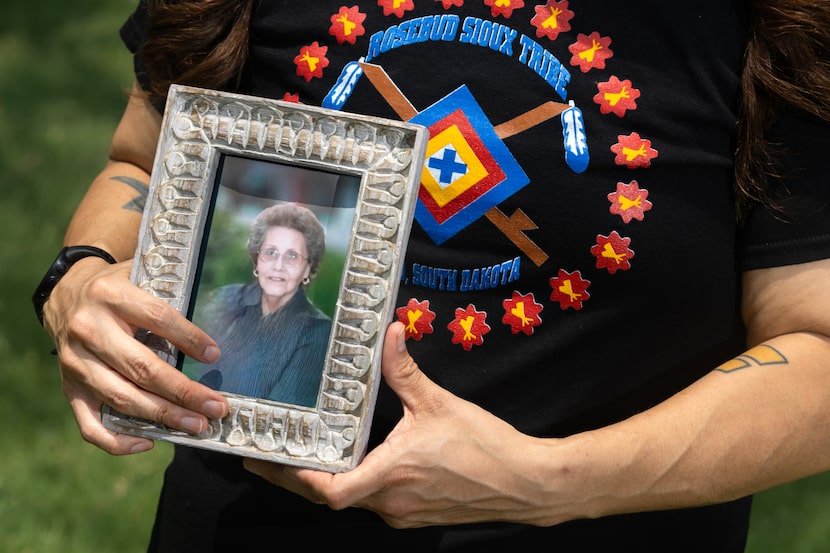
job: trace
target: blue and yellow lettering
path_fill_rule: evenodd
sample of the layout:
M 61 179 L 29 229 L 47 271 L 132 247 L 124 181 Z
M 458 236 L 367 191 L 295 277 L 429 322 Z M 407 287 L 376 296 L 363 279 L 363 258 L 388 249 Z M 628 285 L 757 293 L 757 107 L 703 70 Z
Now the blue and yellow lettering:
M 457 291 L 457 280 L 458 270 L 451 270 L 447 282 L 447 291 Z
M 502 42 L 498 49 L 499 52 L 506 55 L 511 56 L 513 51 L 512 45 L 518 33 L 516 30 L 506 27 L 502 26 L 502 35 L 503 37 Z
M 435 17 L 430 16 L 422 18 L 419 26 L 417 40 L 419 42 L 424 42 L 429 41 Z
M 527 64 L 527 59 L 528 51 L 532 44 L 536 44 L 530 38 L 523 34 L 520 39 L 521 51 L 519 58 L 519 62 Z
M 434 290 L 469 292 L 467 291 L 484 290 L 504 286 L 519 280 L 521 257 L 517 257 L 488 267 L 461 270 L 459 280 L 459 270 L 426 266 L 416 263 L 412 264 L 411 284 Z
M 443 280 L 444 270 L 442 269 L 434 268 L 431 277 L 430 284 L 430 288 L 434 289 L 438 288 L 443 290 Z
M 461 270 L 460 291 L 464 292 L 488 289 L 506 285 L 519 279 L 521 258 L 517 257 L 489 267 L 485 267 L 469 270 Z M 457 271 L 452 271 L 452 277 L 449 282 L 455 283 L 458 281 L 457 276 Z M 455 291 L 454 287 L 449 289 Z
M 448 273 L 448 269 L 435 268 L 435 274 L 434 274 L 431 288 L 436 289 L 436 288 L 442 291 L 445 290 L 446 282 L 446 278 Z
M 470 290 L 480 290 L 481 270 L 479 269 L 474 269 L 472 272 L 470 286 Z
M 434 16 L 431 24 L 429 30 L 429 40 L 433 41 L 437 41 L 442 40 L 445 31 L 446 23 L 446 15 L 440 16 Z
M 457 270 L 446 269 L 426 266 L 417 263 L 413 263 L 412 268 L 412 276 L 411 285 L 444 291 L 445 290 L 456 291 L 458 286 L 457 280 L 458 272 Z
M 480 46 L 488 46 L 493 27 L 493 22 L 485 20 L 481 24 L 479 28 L 479 32 L 477 38 L 477 44 Z
M 555 82 L 548 81 L 554 88 L 563 100 L 567 100 L 567 85 L 569 84 L 571 77 L 570 73 L 564 66 L 560 66 L 560 70 L 556 77 Z
M 465 269 L 466 270 L 462 270 L 461 277 L 460 291 L 465 292 L 469 291 L 470 287 L 471 273 L 470 271 Z
M 570 73 L 555 56 L 540 45 L 525 35 L 521 35 L 520 42 L 522 48 L 519 60 L 543 78 L 546 82 L 552 86 L 564 101 L 567 97 L 567 92 L 566 87 L 570 80 Z
M 430 267 L 422 266 L 421 271 L 421 275 L 420 279 L 421 281 L 421 285 L 425 287 L 431 287 L 430 285 L 431 277 L 434 270 Z
M 368 61 L 377 55 L 381 53 L 382 42 L 384 33 L 382 31 L 375 33 L 370 37 L 368 51 L 365 60 Z
M 459 38 L 459 42 L 464 43 L 472 43 L 476 32 L 477 22 L 480 22 L 480 19 L 475 18 L 471 17 L 466 17 L 462 25 L 462 33 Z
M 442 28 L 442 32 L 440 38 L 445 41 L 450 41 L 455 40 L 459 26 L 459 17 L 456 15 L 445 15 L 447 14 L 441 16 L 441 22 L 438 28 Z M 437 39 L 437 36 L 431 36 L 431 38 Z
M 496 288 L 499 284 L 499 278 L 501 266 L 496 264 L 490 271 L 489 279 L 488 288 Z
M 552 53 L 545 51 L 548 62 L 548 68 L 545 74 L 544 78 L 557 92 L 563 100 L 567 98 L 567 92 L 565 89 L 570 80 L 570 73 Z
M 542 47 L 535 43 L 531 51 L 530 57 L 528 61 L 528 66 L 535 72 L 541 76 L 543 75 L 542 69 L 546 59 L 544 55 L 545 51 Z
M 488 289 L 492 272 L 492 267 L 488 267 L 486 268 L 482 268 L 480 275 L 480 279 L 479 286 L 480 289 L 484 290 Z
M 489 20 L 483 20 L 479 18 L 466 17 L 462 25 L 462 33 L 458 39 L 459 42 L 472 44 L 483 47 L 487 47 L 493 50 L 506 55 L 512 55 L 513 51 L 513 42 L 518 35 L 518 32 L 503 25 Z
M 520 267 L 521 261 L 520 257 L 516 257 L 513 262 L 510 273 L 509 282 L 515 282 L 519 280 L 520 276 Z
M 488 43 L 488 47 L 497 52 L 500 50 L 501 44 L 502 39 L 501 38 L 504 33 L 504 27 L 501 25 L 497 25 L 494 29 L 490 36 Z
M 385 31 L 381 51 L 386 52 L 400 46 L 402 41 L 402 34 L 398 26 L 393 26 Z
M 394 47 L 402 46 L 411 42 L 410 38 L 413 32 L 413 28 L 417 33 L 417 27 L 412 20 L 408 20 L 403 22 L 397 26 L 397 33 L 396 33 L 399 37 L 399 41 Z
M 509 278 L 511 271 L 511 266 L 520 258 L 516 258 L 516 260 L 512 260 L 508 261 L 502 263 L 500 269 L 501 276 L 501 280 L 500 284 L 505 285 L 509 282 Z
M 389 27 L 384 31 L 380 31 L 370 36 L 368 51 L 365 58 L 367 62 L 381 54 L 401 46 L 414 44 L 431 40 L 438 41 L 438 40 L 449 41 L 455 40 L 459 24 L 459 16 L 445 14 L 440 16 L 427 16 L 403 22 L 399 25 Z

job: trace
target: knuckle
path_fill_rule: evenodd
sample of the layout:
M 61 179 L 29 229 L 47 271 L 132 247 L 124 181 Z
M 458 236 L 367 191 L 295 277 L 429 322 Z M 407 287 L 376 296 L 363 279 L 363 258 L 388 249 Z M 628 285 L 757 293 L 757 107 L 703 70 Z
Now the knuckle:
M 124 453 L 114 444 L 104 441 L 98 439 L 98 434 L 97 434 L 80 426 L 80 434 L 84 441 L 95 446 L 111 455 L 123 455 Z
M 165 302 L 161 301 L 151 301 L 146 307 L 146 315 L 151 325 L 155 328 L 168 328 L 173 322 L 173 318 L 175 312 L 171 306 Z
M 84 441 L 93 445 L 97 445 L 96 438 L 96 434 L 89 428 L 85 425 L 79 425 L 79 429 L 81 437 Z
M 172 414 L 170 409 L 168 405 L 163 403 L 155 407 L 153 414 L 152 419 L 153 420 L 167 426 L 171 427 L 176 426 L 172 420 Z
M 132 394 L 124 391 L 113 391 L 107 396 L 106 402 L 109 406 L 118 411 L 128 414 L 132 409 L 134 402 Z
M 67 332 L 69 336 L 80 340 L 85 341 L 93 337 L 95 333 L 97 318 L 87 309 L 82 308 L 74 311 L 67 317 L 66 324 Z
M 121 296 L 121 282 L 104 276 L 99 276 L 91 278 L 86 285 L 85 296 L 94 303 L 101 303 L 109 305 L 113 305 L 118 303 Z
M 186 380 L 182 385 L 178 386 L 171 390 L 175 402 L 180 405 L 185 406 L 193 406 L 197 403 L 196 393 Z
M 68 380 L 81 380 L 83 376 L 82 366 L 77 355 L 68 348 L 60 348 L 58 351 L 58 362 L 61 375 L 64 392 L 67 393 Z
M 116 447 L 105 440 L 99 439 L 100 435 L 95 428 L 90 425 L 79 424 L 79 431 L 81 436 L 84 441 L 99 448 L 112 455 L 119 455 L 120 453 Z
M 113 290 L 113 287 L 106 278 L 97 277 L 93 277 L 86 283 L 86 291 L 89 296 L 93 296 L 99 298 L 104 298 L 110 296 Z
M 340 511 L 352 506 L 351 501 L 347 500 L 345 495 L 336 491 L 320 494 L 320 502 L 325 504 L 333 510 Z
M 143 356 L 137 356 L 128 360 L 125 370 L 129 379 L 134 383 L 140 387 L 145 388 L 153 381 L 155 374 L 152 362 L 147 358 Z

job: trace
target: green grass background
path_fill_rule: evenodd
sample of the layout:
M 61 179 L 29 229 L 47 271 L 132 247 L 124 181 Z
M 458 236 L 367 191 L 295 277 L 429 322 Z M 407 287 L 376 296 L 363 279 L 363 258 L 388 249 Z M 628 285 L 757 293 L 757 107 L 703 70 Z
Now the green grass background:
M 131 553 L 145 550 L 164 467 L 171 455 L 170 445 L 159 443 L 151 453 L 127 457 L 113 458 L 82 441 L 61 390 L 56 358 L 49 354 L 51 343 L 36 322 L 30 302 L 33 289 L 58 250 L 66 224 L 89 182 L 106 161 L 109 139 L 121 113 L 132 77 L 130 58 L 116 33 L 135 0 L 10 0 L 0 12 L 0 290 L 0 553 Z M 830 551 L 830 529 L 827 512 L 830 501 L 830 475 L 821 475 L 763 493 L 756 500 L 748 552 L 805 553 Z

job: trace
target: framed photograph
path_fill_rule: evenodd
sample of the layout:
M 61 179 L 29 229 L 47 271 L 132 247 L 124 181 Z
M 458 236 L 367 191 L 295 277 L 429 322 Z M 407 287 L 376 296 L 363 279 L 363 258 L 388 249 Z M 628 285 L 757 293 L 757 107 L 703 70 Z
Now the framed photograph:
M 131 278 L 136 285 L 169 303 L 204 329 L 219 343 L 223 356 L 214 364 L 202 364 L 181 354 L 167 339 L 139 330 L 137 338 L 188 376 L 225 394 L 231 410 L 225 418 L 211 420 L 207 430 L 197 436 L 104 408 L 103 424 L 116 432 L 333 472 L 351 470 L 364 456 L 380 377 L 381 350 L 386 326 L 391 321 L 429 133 L 418 125 L 256 97 L 174 85 L 168 96 Z

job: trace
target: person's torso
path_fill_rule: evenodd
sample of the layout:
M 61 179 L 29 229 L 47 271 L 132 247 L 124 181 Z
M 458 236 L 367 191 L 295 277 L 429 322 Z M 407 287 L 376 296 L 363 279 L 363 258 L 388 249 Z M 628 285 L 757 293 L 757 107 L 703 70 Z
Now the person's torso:
M 741 346 L 732 160 L 740 66 L 747 27 L 747 10 L 744 0 L 705 3 L 647 1 L 605 2 L 494 0 L 376 0 L 358 3 L 260 1 L 253 19 L 250 58 L 241 92 L 420 123 L 430 128 L 428 154 L 396 307 L 409 332 L 408 348 L 425 372 L 439 384 L 536 436 L 559 436 L 618 420 L 661 400 L 735 353 Z M 210 503 L 223 493 L 236 507 L 222 512 L 256 528 L 254 515 L 298 525 L 311 520 L 412 547 L 421 538 L 426 548 L 530 547 L 535 535 L 570 550 L 667 550 L 694 546 L 694 551 L 742 550 L 749 503 L 577 522 L 546 529 L 499 524 L 393 531 L 361 509 L 333 513 L 253 482 L 211 492 Z M 372 443 L 380 441 L 397 421 L 400 406 L 393 393 L 382 386 L 373 420 Z M 230 463 L 225 458 L 179 448 L 169 482 L 187 481 L 202 455 L 211 463 Z M 229 481 L 244 481 L 244 471 L 235 463 Z M 171 502 L 168 517 L 182 511 Z
M 658 396 L 716 364 L 717 356 L 705 353 L 735 337 L 737 290 L 732 162 L 738 77 L 746 29 L 746 9 L 742 1 L 709 4 L 653 2 L 615 3 L 384 0 L 349 7 L 333 2 L 262 2 L 255 14 L 246 92 L 425 124 L 430 130 L 430 143 L 397 306 L 410 334 L 409 350 L 431 377 L 458 394 L 479 403 L 527 431 L 542 434 L 570 431 L 583 424 L 558 426 L 575 412 L 597 410 L 645 386 Z M 699 355 L 704 366 L 690 369 L 679 365 Z M 661 378 L 675 382 L 667 387 L 647 383 Z M 356 78 L 355 62 L 365 63 Z

